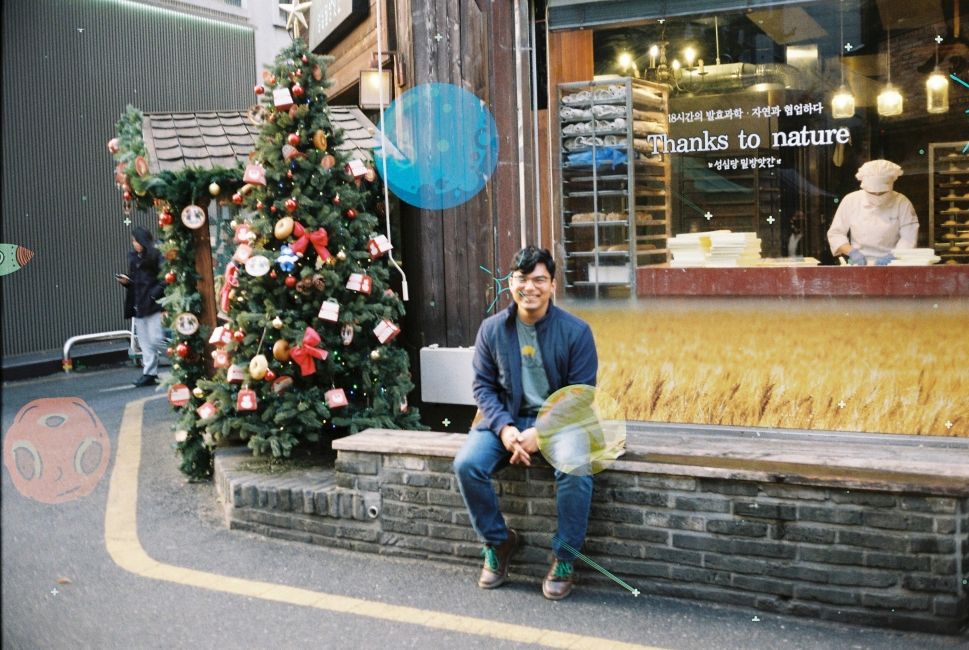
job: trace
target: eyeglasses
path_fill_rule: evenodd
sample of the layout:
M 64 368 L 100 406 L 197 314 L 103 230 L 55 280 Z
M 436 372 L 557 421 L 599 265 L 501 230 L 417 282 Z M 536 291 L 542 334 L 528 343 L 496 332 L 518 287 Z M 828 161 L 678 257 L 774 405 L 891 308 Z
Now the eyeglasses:
M 519 274 L 511 275 L 511 278 L 516 284 L 525 285 L 530 282 L 535 288 L 540 289 L 548 285 L 551 279 L 547 276 L 539 276 L 529 277 Z

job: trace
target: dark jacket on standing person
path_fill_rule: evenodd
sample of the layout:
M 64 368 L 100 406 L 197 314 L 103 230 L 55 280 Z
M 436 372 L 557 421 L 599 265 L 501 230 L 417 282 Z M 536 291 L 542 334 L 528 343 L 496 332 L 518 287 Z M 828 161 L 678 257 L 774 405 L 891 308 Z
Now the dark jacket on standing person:
M 124 310 L 124 318 L 143 318 L 163 310 L 157 302 L 164 294 L 164 283 L 158 278 L 162 265 L 161 254 L 154 245 L 153 239 L 148 230 L 137 225 L 132 231 L 132 236 L 143 248 L 141 254 L 134 250 L 128 253 L 128 271 L 129 283 L 126 287 L 126 296 Z
M 479 328 L 475 344 L 473 393 L 483 419 L 478 426 L 497 433 L 507 424 L 514 424 L 523 400 L 521 357 L 517 331 L 517 305 L 513 303 L 505 310 L 486 319 Z M 575 316 L 550 304 L 547 312 L 535 325 L 543 364 L 551 393 L 566 386 L 581 384 L 595 386 L 597 370 L 597 353 L 591 329 L 587 323 Z

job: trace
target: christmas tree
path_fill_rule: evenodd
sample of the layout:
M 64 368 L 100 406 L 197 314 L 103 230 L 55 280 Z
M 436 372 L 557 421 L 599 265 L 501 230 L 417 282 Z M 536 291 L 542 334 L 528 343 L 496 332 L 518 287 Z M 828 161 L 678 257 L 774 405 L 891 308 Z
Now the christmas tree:
M 174 360 L 169 399 L 180 414 L 175 440 L 183 472 L 196 479 L 211 474 L 211 449 L 224 441 L 245 440 L 253 454 L 287 458 L 300 443 L 323 442 L 370 427 L 420 429 L 419 414 L 407 404 L 412 385 L 407 352 L 395 343 L 405 306 L 390 285 L 389 253 L 392 247 L 376 214 L 384 212 L 377 175 L 371 167 L 338 151 L 343 135 L 331 125 L 327 107 L 325 69 L 329 58 L 311 54 L 303 40 L 296 39 L 263 74 L 265 84 L 256 87 L 261 109 L 249 113 L 264 121 L 251 162 L 242 169 L 194 169 L 147 175 L 139 112 L 131 108 L 118 124 L 119 137 L 108 144 L 118 162 L 117 177 L 126 205 L 153 206 L 159 213 L 167 288 L 163 303 L 175 335 L 170 353 Z M 205 221 L 204 209 L 194 204 L 206 192 L 240 207 L 232 224 L 236 249 L 218 284 L 220 325 L 211 331 L 192 322 L 201 307 L 193 232 Z M 207 374 L 203 356 L 209 349 L 215 371 Z
M 407 352 L 394 343 L 405 306 L 391 287 L 387 254 L 391 248 L 375 212 L 382 211 L 374 169 L 337 151 L 343 134 L 334 130 L 327 111 L 325 68 L 328 58 L 310 54 L 304 41 L 297 38 L 263 74 L 265 85 L 257 87 L 266 116 L 253 159 L 244 172 L 244 184 L 232 199 L 243 208 L 235 224 L 237 249 L 223 277 L 219 307 L 228 321 L 210 337 L 217 372 L 212 379 L 197 381 L 206 401 L 197 409 L 200 424 L 213 443 L 236 437 L 246 440 L 255 454 L 285 457 L 301 442 L 327 439 L 369 427 L 420 428 L 418 414 L 408 406 L 407 394 L 412 390 Z

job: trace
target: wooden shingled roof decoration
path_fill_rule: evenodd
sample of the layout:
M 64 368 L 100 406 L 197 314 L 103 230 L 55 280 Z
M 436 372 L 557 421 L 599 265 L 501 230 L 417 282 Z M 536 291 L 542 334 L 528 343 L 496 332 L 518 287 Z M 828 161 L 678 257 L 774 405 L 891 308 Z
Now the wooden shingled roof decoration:
M 219 111 L 212 112 L 145 113 L 143 123 L 143 139 L 147 149 L 150 172 L 177 171 L 190 167 L 212 168 L 217 167 L 230 168 L 247 160 L 250 153 L 255 149 L 261 126 L 250 122 L 246 111 Z M 372 149 L 376 144 L 373 135 L 377 127 L 357 108 L 346 106 L 329 106 L 330 116 L 334 131 L 343 130 L 343 142 L 335 148 L 351 158 L 366 161 L 372 160 Z

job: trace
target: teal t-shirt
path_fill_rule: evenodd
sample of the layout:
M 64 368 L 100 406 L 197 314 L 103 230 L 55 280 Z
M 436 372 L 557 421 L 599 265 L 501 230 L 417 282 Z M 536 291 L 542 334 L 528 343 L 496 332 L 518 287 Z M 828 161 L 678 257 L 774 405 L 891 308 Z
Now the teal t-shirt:
M 549 395 L 550 388 L 543 364 L 535 326 L 526 324 L 516 318 L 518 338 L 520 349 L 522 371 L 523 401 L 521 409 L 522 414 L 534 415 L 538 412 L 541 406 Z

